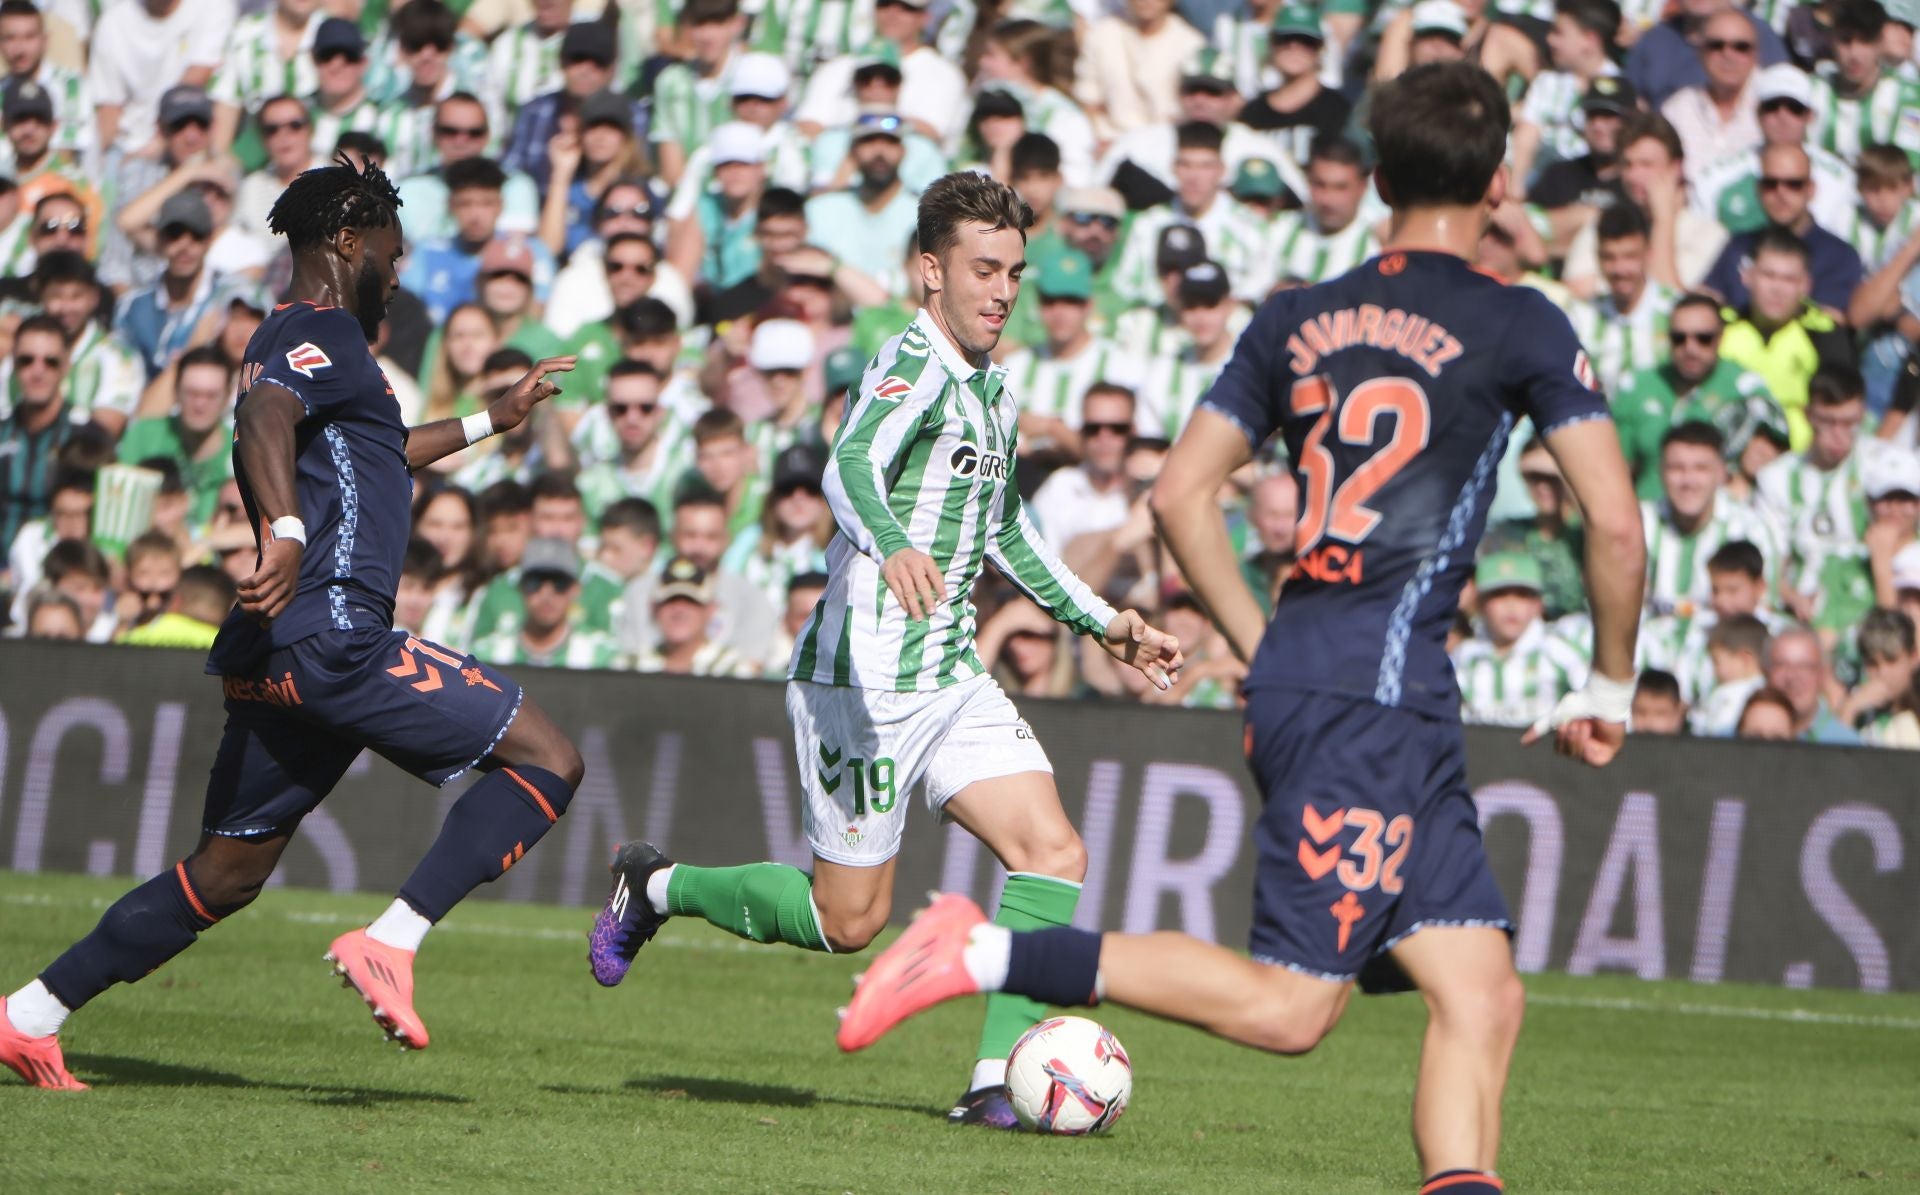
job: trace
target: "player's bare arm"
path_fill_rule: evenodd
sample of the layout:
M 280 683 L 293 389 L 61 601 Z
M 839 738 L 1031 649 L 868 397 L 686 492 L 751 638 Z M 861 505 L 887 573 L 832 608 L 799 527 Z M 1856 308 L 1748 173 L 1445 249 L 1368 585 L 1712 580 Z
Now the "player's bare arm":
M 266 626 L 286 608 L 296 592 L 303 546 L 302 540 L 275 536 L 263 530 L 282 517 L 299 517 L 300 510 L 295 493 L 295 429 L 306 411 L 300 400 L 282 386 L 260 382 L 249 392 L 237 415 L 234 454 L 253 491 L 263 526 L 261 559 L 254 573 L 237 584 L 240 606 L 259 623 Z
M 1597 767 L 1609 763 L 1625 742 L 1625 716 L 1616 719 L 1593 702 L 1599 692 L 1624 693 L 1629 703 L 1635 679 L 1635 649 L 1645 581 L 1646 553 L 1640 512 L 1614 424 L 1607 420 L 1592 420 L 1565 426 L 1547 433 L 1545 441 L 1565 476 L 1582 511 L 1585 530 L 1585 570 L 1594 626 L 1593 675 L 1586 688 L 1565 698 L 1549 720 L 1556 734 L 1556 751 Z M 1535 726 L 1525 738 L 1528 743 L 1543 737 L 1549 727 Z
M 1169 454 L 1151 493 L 1151 507 L 1163 538 L 1185 578 L 1222 631 L 1236 655 L 1250 662 L 1264 632 L 1267 619 L 1239 571 L 1217 494 L 1230 475 L 1250 460 L 1251 450 L 1245 434 L 1231 421 L 1203 407 L 1196 410 Z
M 481 417 L 449 418 L 409 429 L 407 444 L 408 467 L 417 470 L 460 450 L 480 439 L 514 429 L 526 419 L 537 404 L 561 392 L 560 385 L 546 380 L 548 374 L 570 372 L 578 361 L 574 355 L 542 359 L 484 413 L 484 424 L 471 425 L 467 422 Z

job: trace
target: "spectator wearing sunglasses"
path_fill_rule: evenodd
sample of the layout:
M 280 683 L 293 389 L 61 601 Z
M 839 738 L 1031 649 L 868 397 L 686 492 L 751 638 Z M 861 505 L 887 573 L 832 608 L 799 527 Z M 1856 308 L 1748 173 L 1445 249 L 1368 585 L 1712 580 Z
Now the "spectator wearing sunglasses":
M 890 294 L 901 295 L 907 290 L 900 253 L 917 228 L 918 195 L 902 181 L 899 171 L 904 160 L 906 120 L 896 112 L 869 109 L 854 120 L 850 152 L 855 168 L 855 180 L 845 189 L 817 195 L 808 202 L 806 211 L 811 242 L 886 287 Z
M 575 627 L 576 604 L 580 593 L 580 564 L 574 544 L 557 538 L 537 538 L 530 541 L 522 557 L 517 584 L 525 609 L 516 626 L 485 635 L 476 642 L 474 654 L 486 662 L 502 665 L 523 665 L 605 669 L 620 666 L 614 640 L 604 631 Z
M 22 322 L 14 338 L 13 365 L 15 384 L 10 415 L 0 421 L 0 548 L 9 547 L 23 524 L 49 516 L 60 450 L 80 430 L 72 420 L 62 392 L 69 359 L 63 328 L 48 316 L 33 316 Z
M 243 177 L 236 197 L 234 226 L 249 234 L 262 237 L 271 236 L 267 218 L 274 203 L 299 173 L 328 163 L 315 151 L 312 122 L 304 100 L 295 95 L 282 93 L 260 103 L 255 130 L 267 157 L 263 165 Z
M 104 8 L 94 25 L 88 57 L 87 85 L 94 101 L 100 150 L 134 154 L 151 145 L 164 121 L 159 115 L 162 98 L 172 88 L 180 85 L 204 89 L 225 57 L 227 40 L 236 18 L 232 0 L 117 0 Z
M 396 180 L 437 166 L 441 157 L 434 130 L 440 103 L 457 92 L 484 89 L 486 81 L 486 45 L 458 28 L 459 18 L 441 0 L 409 0 L 370 44 L 366 89 L 381 107 L 376 132 L 390 149 L 386 170 Z
M 168 198 L 154 218 L 156 240 L 164 264 L 159 278 L 149 286 L 128 292 L 119 302 L 114 321 L 116 329 L 141 358 L 149 383 L 170 367 L 182 351 L 212 338 L 232 296 L 232 288 L 215 275 L 207 260 L 215 231 L 213 216 L 205 198 L 196 190 L 184 190 Z
M 616 302 L 605 254 L 614 237 L 638 236 L 658 247 L 662 208 L 651 180 L 635 176 L 619 180 L 601 193 L 590 215 L 591 236 L 575 248 L 556 277 L 547 314 L 548 325 L 562 338 L 574 335 L 594 323 L 607 321 L 627 302 Z M 645 284 L 641 294 L 664 301 L 683 324 L 693 321 L 694 302 L 688 281 L 661 256 L 649 271 L 635 260 L 625 263 L 630 285 Z
M 1767 67 L 1758 74 L 1754 87 L 1761 144 L 1707 163 L 1692 177 L 1694 207 L 1713 216 L 1731 233 L 1751 232 L 1768 221 L 1759 198 L 1760 157 L 1764 149 L 1775 145 L 1802 146 L 1811 161 L 1813 181 L 1812 210 L 1817 222 L 1830 230 L 1843 233 L 1854 223 L 1857 195 L 1854 169 L 1838 156 L 1808 141 L 1813 124 L 1814 84 L 1805 73 L 1788 63 Z M 1864 259 L 1871 256 L 1855 242 Z
M 160 247 L 152 237 L 153 222 L 162 204 L 206 178 L 222 176 L 226 170 L 213 150 L 209 134 L 214 107 L 202 88 L 184 85 L 167 90 L 157 108 L 160 153 L 150 156 L 127 156 L 121 159 L 112 183 L 117 205 L 99 260 L 102 281 L 119 291 L 150 285 L 162 270 Z
M 212 137 L 216 149 L 230 150 L 249 116 L 260 115 L 269 99 L 290 92 L 299 95 L 311 95 L 318 87 L 317 69 L 311 53 L 317 33 L 329 14 L 320 0 L 276 0 L 270 8 L 237 18 L 227 41 L 225 53 L 208 87 L 214 106 Z
M 1920 105 L 1920 84 L 1896 74 L 1882 54 L 1881 41 L 1887 22 L 1886 10 L 1875 0 L 1836 0 L 1828 6 L 1835 68 L 1832 76 L 1815 80 L 1813 97 L 1815 143 L 1852 164 L 1867 144 L 1895 144 L 1911 157 L 1920 158 L 1920 129 L 1916 129 L 1910 116 Z
M 1861 258 L 1851 245 L 1818 224 L 1810 210 L 1815 188 L 1810 158 L 1803 146 L 1770 146 L 1761 154 L 1760 203 L 1770 228 L 1790 233 L 1806 244 L 1811 272 L 1812 299 L 1836 319 L 1844 322 L 1853 293 L 1862 280 Z M 1702 286 L 1721 295 L 1733 307 L 1745 306 L 1750 296 L 1746 276 L 1751 267 L 1758 231 L 1732 236 Z
M 45 20 L 33 0 L 0 0 L 0 54 L 9 80 L 37 83 L 51 99 L 54 112 L 52 148 L 69 154 L 83 162 L 95 147 L 95 124 L 89 117 L 93 104 L 82 73 L 46 60 L 48 41 Z
M 344 132 L 374 132 L 382 114 L 365 87 L 368 66 L 367 43 L 357 24 L 339 17 L 328 17 L 318 28 L 312 46 L 312 59 L 315 65 L 317 85 L 309 97 L 309 110 L 314 123 L 314 142 L 329 156 Z
M 851 77 L 853 105 L 846 108 L 846 121 L 808 135 L 814 124 L 797 122 L 784 126 L 799 136 L 811 136 L 811 144 L 805 148 L 810 162 L 810 177 L 800 183 L 784 182 L 800 192 L 835 190 L 846 186 L 855 172 L 850 152 L 854 118 L 862 107 L 899 112 L 905 82 L 898 51 L 891 41 L 877 40 L 855 58 Z M 950 158 L 939 142 L 929 137 L 925 122 L 910 118 L 902 140 L 905 150 L 900 175 L 910 189 L 920 192 L 951 169 Z M 776 165 L 771 176 L 779 183 L 780 179 L 776 153 Z M 943 66 L 951 66 L 935 55 L 935 60 Z M 904 6 L 895 5 L 887 11 L 901 10 Z
M 1082 450 L 1080 462 L 1054 470 L 1040 486 L 1031 500 L 1031 513 L 1048 545 L 1063 555 L 1079 537 L 1111 532 L 1125 524 L 1137 493 L 1124 467 L 1137 420 L 1135 393 L 1124 386 L 1103 382 L 1090 386 L 1083 400 L 1078 439 Z
M 487 106 L 473 93 L 458 90 L 436 105 L 433 127 L 433 153 L 437 166 L 399 181 L 397 186 L 405 212 L 406 230 L 410 244 L 454 236 L 456 229 L 448 181 L 458 163 L 484 158 L 492 134 Z M 502 208 L 496 225 L 501 232 L 532 234 L 537 231 L 541 206 L 540 192 L 531 178 L 519 171 L 503 171 L 500 189 Z
M 16 220 L 0 237 L 0 298 L 32 302 L 38 292 L 33 282 L 33 272 L 41 258 L 50 253 L 73 252 L 84 256 L 89 252 L 91 223 L 89 211 L 81 196 L 64 190 L 45 195 L 34 204 L 25 219 Z
M 1697 46 L 1706 81 L 1679 89 L 1659 109 L 1681 138 L 1689 171 L 1688 183 L 1697 184 L 1701 172 L 1717 161 L 1761 145 L 1756 80 L 1757 45 L 1747 13 L 1728 7 L 1706 19 Z
M 645 499 L 655 511 L 671 511 L 677 483 L 693 465 L 694 447 L 689 427 L 662 401 L 666 380 L 650 363 L 621 359 L 608 372 L 603 407 L 616 439 L 617 451 L 612 458 L 586 466 L 576 481 L 589 516 L 597 521 L 614 503 L 627 499 Z
M 1128 213 L 1120 194 L 1110 187 L 1080 188 L 1069 187 L 1062 192 L 1057 205 L 1061 216 L 1060 235 L 1068 247 L 1085 255 L 1092 269 L 1093 312 L 1092 325 L 1096 331 L 1111 329 L 1114 320 L 1129 307 L 1116 285 L 1121 257 L 1118 248 Z
M 1730 8 L 1745 15 L 1758 64 L 1763 67 L 1786 61 L 1788 56 L 1779 35 L 1761 19 L 1725 0 L 1682 0 L 1669 17 L 1641 34 L 1626 57 L 1625 74 L 1651 106 L 1658 110 L 1675 93 L 1683 88 L 1707 84 L 1708 76 L 1697 47 L 1703 39 L 1705 23 L 1716 14 Z

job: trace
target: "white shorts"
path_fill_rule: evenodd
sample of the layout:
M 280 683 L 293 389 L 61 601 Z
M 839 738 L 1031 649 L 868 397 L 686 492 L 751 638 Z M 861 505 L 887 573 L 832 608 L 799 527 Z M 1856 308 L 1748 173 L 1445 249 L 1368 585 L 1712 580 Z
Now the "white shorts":
M 947 801 L 973 782 L 1025 772 L 1052 772 L 1050 762 L 1027 724 L 993 678 L 982 675 L 934 692 L 895 692 L 790 680 L 785 696 L 805 795 L 804 832 L 815 856 L 842 865 L 874 867 L 898 853 L 906 814 L 905 794 L 924 781 L 924 798 L 930 811 L 940 816 Z

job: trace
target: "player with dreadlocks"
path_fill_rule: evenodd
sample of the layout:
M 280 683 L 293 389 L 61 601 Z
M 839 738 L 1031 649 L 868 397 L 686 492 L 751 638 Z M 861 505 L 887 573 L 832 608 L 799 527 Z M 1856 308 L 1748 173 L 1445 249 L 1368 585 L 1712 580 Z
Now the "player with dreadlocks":
M 425 1048 L 429 1036 L 412 1004 L 412 963 L 426 932 L 471 890 L 504 874 L 566 810 L 584 770 L 578 750 L 514 681 L 467 655 L 392 628 L 393 600 L 409 535 L 411 473 L 481 438 L 517 427 L 537 403 L 559 391 L 544 375 L 572 369 L 573 357 L 544 359 L 484 413 L 408 428 L 370 347 L 397 283 L 402 246 L 398 195 L 381 170 L 341 161 L 297 176 L 270 212 L 272 230 L 288 237 L 295 264 L 289 300 L 274 309 L 247 345 L 236 408 L 235 474 L 258 537 L 258 562 L 208 657 L 207 672 L 222 678 L 227 720 L 207 787 L 201 837 L 191 856 L 117 900 L 92 932 L 0 1004 L 0 1059 L 37 1087 L 76 1090 L 85 1087 L 66 1070 L 56 1035 L 67 1015 L 116 982 L 137 982 L 258 896 L 301 820 L 329 793 L 364 747 L 438 786 L 473 770 L 485 773 L 453 805 L 438 836 L 389 908 L 372 925 L 337 937 L 326 957 L 372 1008 L 375 1021 L 403 1047 Z

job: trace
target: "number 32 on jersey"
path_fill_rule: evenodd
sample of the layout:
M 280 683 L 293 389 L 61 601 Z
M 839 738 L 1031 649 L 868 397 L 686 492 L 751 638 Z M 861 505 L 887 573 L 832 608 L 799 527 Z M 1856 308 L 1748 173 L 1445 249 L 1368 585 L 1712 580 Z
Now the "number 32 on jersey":
M 1382 514 L 1365 504 L 1429 444 L 1432 412 L 1425 392 L 1417 383 L 1401 377 L 1382 377 L 1363 382 L 1343 398 L 1326 374 L 1299 379 L 1290 391 L 1291 414 L 1317 417 L 1303 444 L 1299 466 L 1303 476 L 1302 509 L 1296 526 L 1296 574 L 1326 583 L 1360 584 L 1364 575 L 1363 543 L 1381 523 Z M 1341 479 L 1335 446 L 1365 450 L 1369 453 Z M 1389 423 L 1385 440 L 1375 447 L 1383 422 Z

